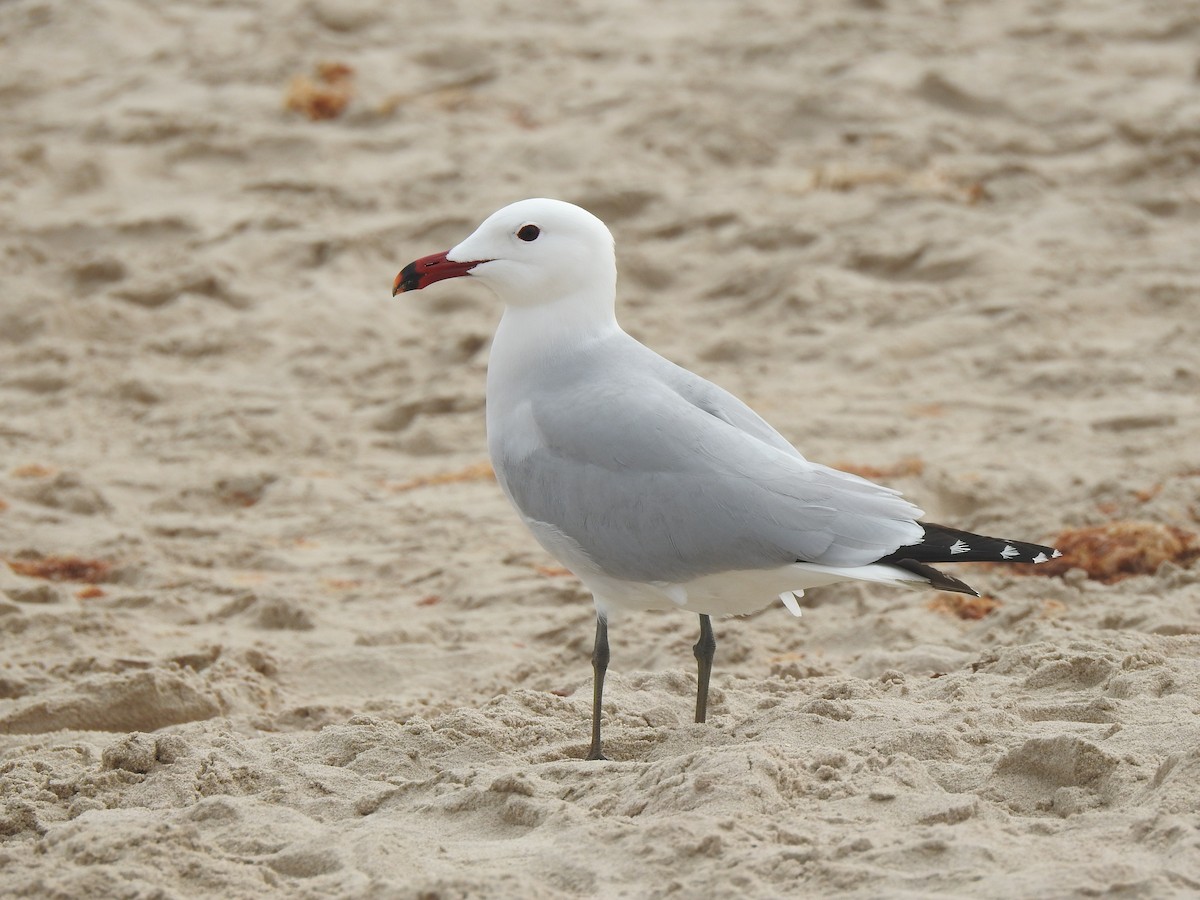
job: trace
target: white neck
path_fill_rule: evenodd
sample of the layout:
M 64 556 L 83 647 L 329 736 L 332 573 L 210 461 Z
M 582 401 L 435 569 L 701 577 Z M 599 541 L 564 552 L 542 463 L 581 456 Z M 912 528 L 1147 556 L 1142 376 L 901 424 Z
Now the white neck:
M 532 357 L 548 354 L 569 353 L 580 344 L 619 330 L 615 314 L 615 291 L 604 285 L 598 290 L 593 286 L 589 289 L 579 289 L 552 302 L 533 305 L 507 304 L 492 349 L 508 345 L 528 351 Z
M 563 357 L 578 353 L 583 346 L 621 332 L 616 320 L 613 297 L 598 297 L 593 290 L 564 297 L 551 303 L 529 306 L 507 305 L 492 344 L 488 369 L 488 397 L 504 386 L 514 388 L 537 370 L 550 366 Z

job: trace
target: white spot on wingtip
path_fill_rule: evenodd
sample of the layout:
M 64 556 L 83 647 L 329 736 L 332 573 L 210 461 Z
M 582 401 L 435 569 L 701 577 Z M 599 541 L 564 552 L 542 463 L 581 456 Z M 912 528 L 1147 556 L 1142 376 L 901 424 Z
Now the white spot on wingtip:
M 1033 558 L 1032 562 L 1036 564 L 1044 562 L 1048 560 L 1049 558 L 1044 552 L 1040 552 Z
M 798 598 L 803 597 L 804 591 L 801 590 L 797 591 L 780 593 L 779 598 L 787 610 L 795 617 L 801 617 L 802 612 L 797 602 Z
M 968 552 L 971 547 L 961 540 L 958 540 L 949 548 L 951 553 L 954 554 Z
M 1062 555 L 1061 551 L 1054 549 L 1053 553 L 1051 558 L 1060 558 Z
M 1020 555 L 1019 551 L 1010 544 L 1006 544 L 1000 554 L 1003 559 L 1009 559 Z

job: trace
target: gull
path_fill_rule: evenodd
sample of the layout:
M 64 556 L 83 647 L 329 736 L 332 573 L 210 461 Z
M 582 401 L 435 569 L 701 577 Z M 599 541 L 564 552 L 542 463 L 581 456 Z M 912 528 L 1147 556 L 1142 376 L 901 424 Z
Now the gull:
M 750 614 L 779 599 L 793 615 L 801 615 L 795 598 L 810 588 L 850 581 L 977 594 L 970 586 L 934 568 L 930 563 L 975 561 L 1039 563 L 1061 554 L 1049 546 L 983 536 L 919 520 L 924 512 L 887 486 L 808 460 L 769 424 L 729 392 L 666 359 L 622 331 L 615 314 L 617 272 L 612 234 L 601 220 L 578 206 L 552 199 L 525 199 L 498 210 L 456 247 L 412 261 L 394 278 L 392 295 L 467 276 L 488 286 L 505 306 L 490 352 L 486 386 L 487 444 L 498 484 L 536 540 L 593 594 L 596 616 L 591 744 L 587 759 L 602 760 L 601 717 L 604 681 L 610 658 L 607 624 L 617 611 L 679 609 L 698 614 L 696 722 L 704 723 L 716 644 L 710 617 Z

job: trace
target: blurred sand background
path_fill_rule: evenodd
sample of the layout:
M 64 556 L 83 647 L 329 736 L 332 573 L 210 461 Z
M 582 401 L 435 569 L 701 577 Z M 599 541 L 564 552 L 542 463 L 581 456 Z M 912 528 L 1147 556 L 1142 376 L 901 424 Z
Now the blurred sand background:
M 615 621 L 606 724 L 608 763 L 586 764 L 591 601 L 523 531 L 486 470 L 482 399 L 489 340 L 500 310 L 482 287 L 459 281 L 392 301 L 390 280 L 405 262 L 456 243 L 495 207 L 531 195 L 582 203 L 607 221 L 618 239 L 622 322 L 634 336 L 744 397 L 814 460 L 872 471 L 948 524 L 1038 541 L 1068 528 L 1132 519 L 1195 532 L 1200 511 L 1200 7 L 1190 2 L 782 2 L 508 2 L 13 0 L 0 5 L 0 559 L 0 678 L 0 895 L 40 897 L 1166 897 L 1200 892 L 1200 572 L 1172 562 L 1126 581 L 1025 577 L 1003 568 L 956 568 L 991 599 L 967 609 L 940 596 L 844 585 L 809 593 L 801 620 L 778 607 L 719 624 L 711 722 L 692 725 L 694 617 L 663 612 Z

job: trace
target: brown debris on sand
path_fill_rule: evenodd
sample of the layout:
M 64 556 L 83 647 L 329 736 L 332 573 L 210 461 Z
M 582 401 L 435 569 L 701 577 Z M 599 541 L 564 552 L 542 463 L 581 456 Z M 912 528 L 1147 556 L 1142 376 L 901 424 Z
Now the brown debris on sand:
M 284 105 L 285 109 L 303 114 L 311 121 L 316 121 L 336 118 L 343 113 L 354 95 L 354 70 L 351 66 L 337 62 L 321 62 L 315 68 L 314 76 L 297 75 L 292 78 L 285 96 Z
M 82 558 L 71 556 L 47 556 L 34 559 L 14 559 L 5 561 L 12 571 L 19 575 L 53 581 L 68 581 L 94 584 L 105 580 L 112 568 L 112 564 L 103 560 Z
M 956 617 L 963 620 L 970 621 L 980 620 L 994 612 L 1000 606 L 1000 602 L 988 595 L 974 596 L 963 594 L 954 594 L 940 591 L 926 603 L 926 607 L 932 611 Z
M 1051 543 L 1062 552 L 1062 556 L 1039 565 L 1022 569 L 1023 574 L 1050 576 L 1061 576 L 1071 569 L 1083 569 L 1091 580 L 1112 583 L 1137 575 L 1154 573 L 1164 562 L 1172 562 L 1182 567 L 1188 567 L 1200 557 L 1200 535 L 1178 527 L 1145 521 L 1116 521 L 1100 525 L 1062 531 Z

